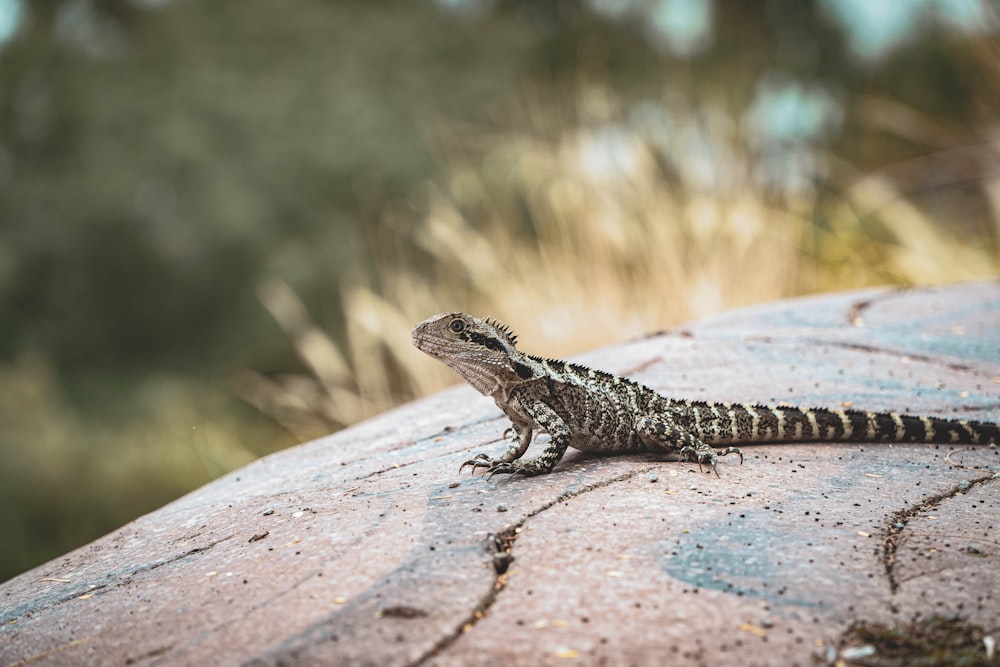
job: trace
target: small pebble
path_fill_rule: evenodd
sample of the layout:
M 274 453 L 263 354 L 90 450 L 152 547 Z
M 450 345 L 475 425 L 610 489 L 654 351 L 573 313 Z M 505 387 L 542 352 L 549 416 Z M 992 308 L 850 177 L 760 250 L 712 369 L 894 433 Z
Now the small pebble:
M 655 473 L 649 473 L 649 481 L 652 483 L 656 483 L 659 479 L 657 474 Z
M 496 508 L 498 512 L 504 512 L 508 511 L 506 505 L 502 504 L 498 504 Z
M 263 513 L 264 516 L 268 516 L 273 514 L 275 509 L 271 508 L 267 508 Z
M 448 488 L 455 488 L 459 487 L 461 483 L 457 481 L 453 482 L 451 482 L 448 486 Z

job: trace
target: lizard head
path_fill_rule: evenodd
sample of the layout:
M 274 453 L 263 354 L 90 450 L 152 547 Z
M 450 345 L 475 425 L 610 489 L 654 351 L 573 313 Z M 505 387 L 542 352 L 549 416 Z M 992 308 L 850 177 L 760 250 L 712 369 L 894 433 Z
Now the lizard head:
M 474 317 L 463 313 L 454 312 L 436 315 L 416 325 L 412 332 L 412 343 L 421 351 L 443 362 L 484 395 L 491 395 L 502 387 L 523 379 L 525 366 L 520 360 L 523 354 L 516 349 L 516 335 L 499 322 Z

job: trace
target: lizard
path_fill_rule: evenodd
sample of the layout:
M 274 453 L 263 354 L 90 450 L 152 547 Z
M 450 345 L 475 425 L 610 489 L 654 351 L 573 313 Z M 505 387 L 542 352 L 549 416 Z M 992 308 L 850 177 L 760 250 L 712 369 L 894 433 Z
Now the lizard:
M 503 473 L 530 476 L 551 472 L 570 446 L 583 451 L 610 454 L 665 452 L 710 468 L 718 477 L 717 462 L 723 456 L 736 453 L 743 464 L 743 453 L 737 444 L 788 442 L 864 442 L 997 444 L 1000 440 L 1000 423 L 857 410 L 710 402 L 671 398 L 633 380 L 561 360 L 531 355 L 518 350 L 516 334 L 500 321 L 455 312 L 438 314 L 414 326 L 411 342 L 421 351 L 447 365 L 483 395 L 490 396 L 512 424 L 503 434 L 514 433 L 507 451 L 497 459 L 481 452 L 460 467 L 484 468 L 490 476 Z M 542 453 L 535 458 L 523 459 L 535 432 L 547 433 L 550 439 Z

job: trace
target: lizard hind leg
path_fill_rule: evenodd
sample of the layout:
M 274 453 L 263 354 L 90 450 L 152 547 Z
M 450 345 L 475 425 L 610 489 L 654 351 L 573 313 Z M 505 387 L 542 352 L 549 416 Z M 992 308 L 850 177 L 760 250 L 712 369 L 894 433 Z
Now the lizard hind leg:
M 719 457 L 734 453 L 739 455 L 740 463 L 743 464 L 743 454 L 739 448 L 731 446 L 721 449 L 716 449 L 703 442 L 688 431 L 678 426 L 670 420 L 660 417 L 644 417 L 637 422 L 636 431 L 643 443 L 652 451 L 664 450 L 678 452 L 680 459 L 697 462 L 700 470 L 707 463 L 718 478 L 717 463 Z

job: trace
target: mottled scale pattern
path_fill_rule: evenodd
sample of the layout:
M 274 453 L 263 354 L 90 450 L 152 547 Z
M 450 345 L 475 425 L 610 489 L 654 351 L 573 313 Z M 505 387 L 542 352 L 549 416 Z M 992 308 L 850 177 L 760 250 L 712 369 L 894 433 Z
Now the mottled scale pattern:
M 717 403 L 668 398 L 637 382 L 576 364 L 530 355 L 517 349 L 515 333 L 501 323 L 460 313 L 442 313 L 419 323 L 411 333 L 414 346 L 449 366 L 480 392 L 491 397 L 512 422 L 513 438 L 506 452 L 497 459 L 482 453 L 463 464 L 497 473 L 541 474 L 551 471 L 569 446 L 586 451 L 606 453 L 666 451 L 711 467 L 714 472 L 719 456 L 736 453 L 743 460 L 738 444 L 777 442 L 906 442 L 992 444 L 1000 443 L 1000 427 L 997 423 L 851 410 Z M 541 455 L 533 459 L 522 459 L 535 432 L 547 433 L 551 439 Z

